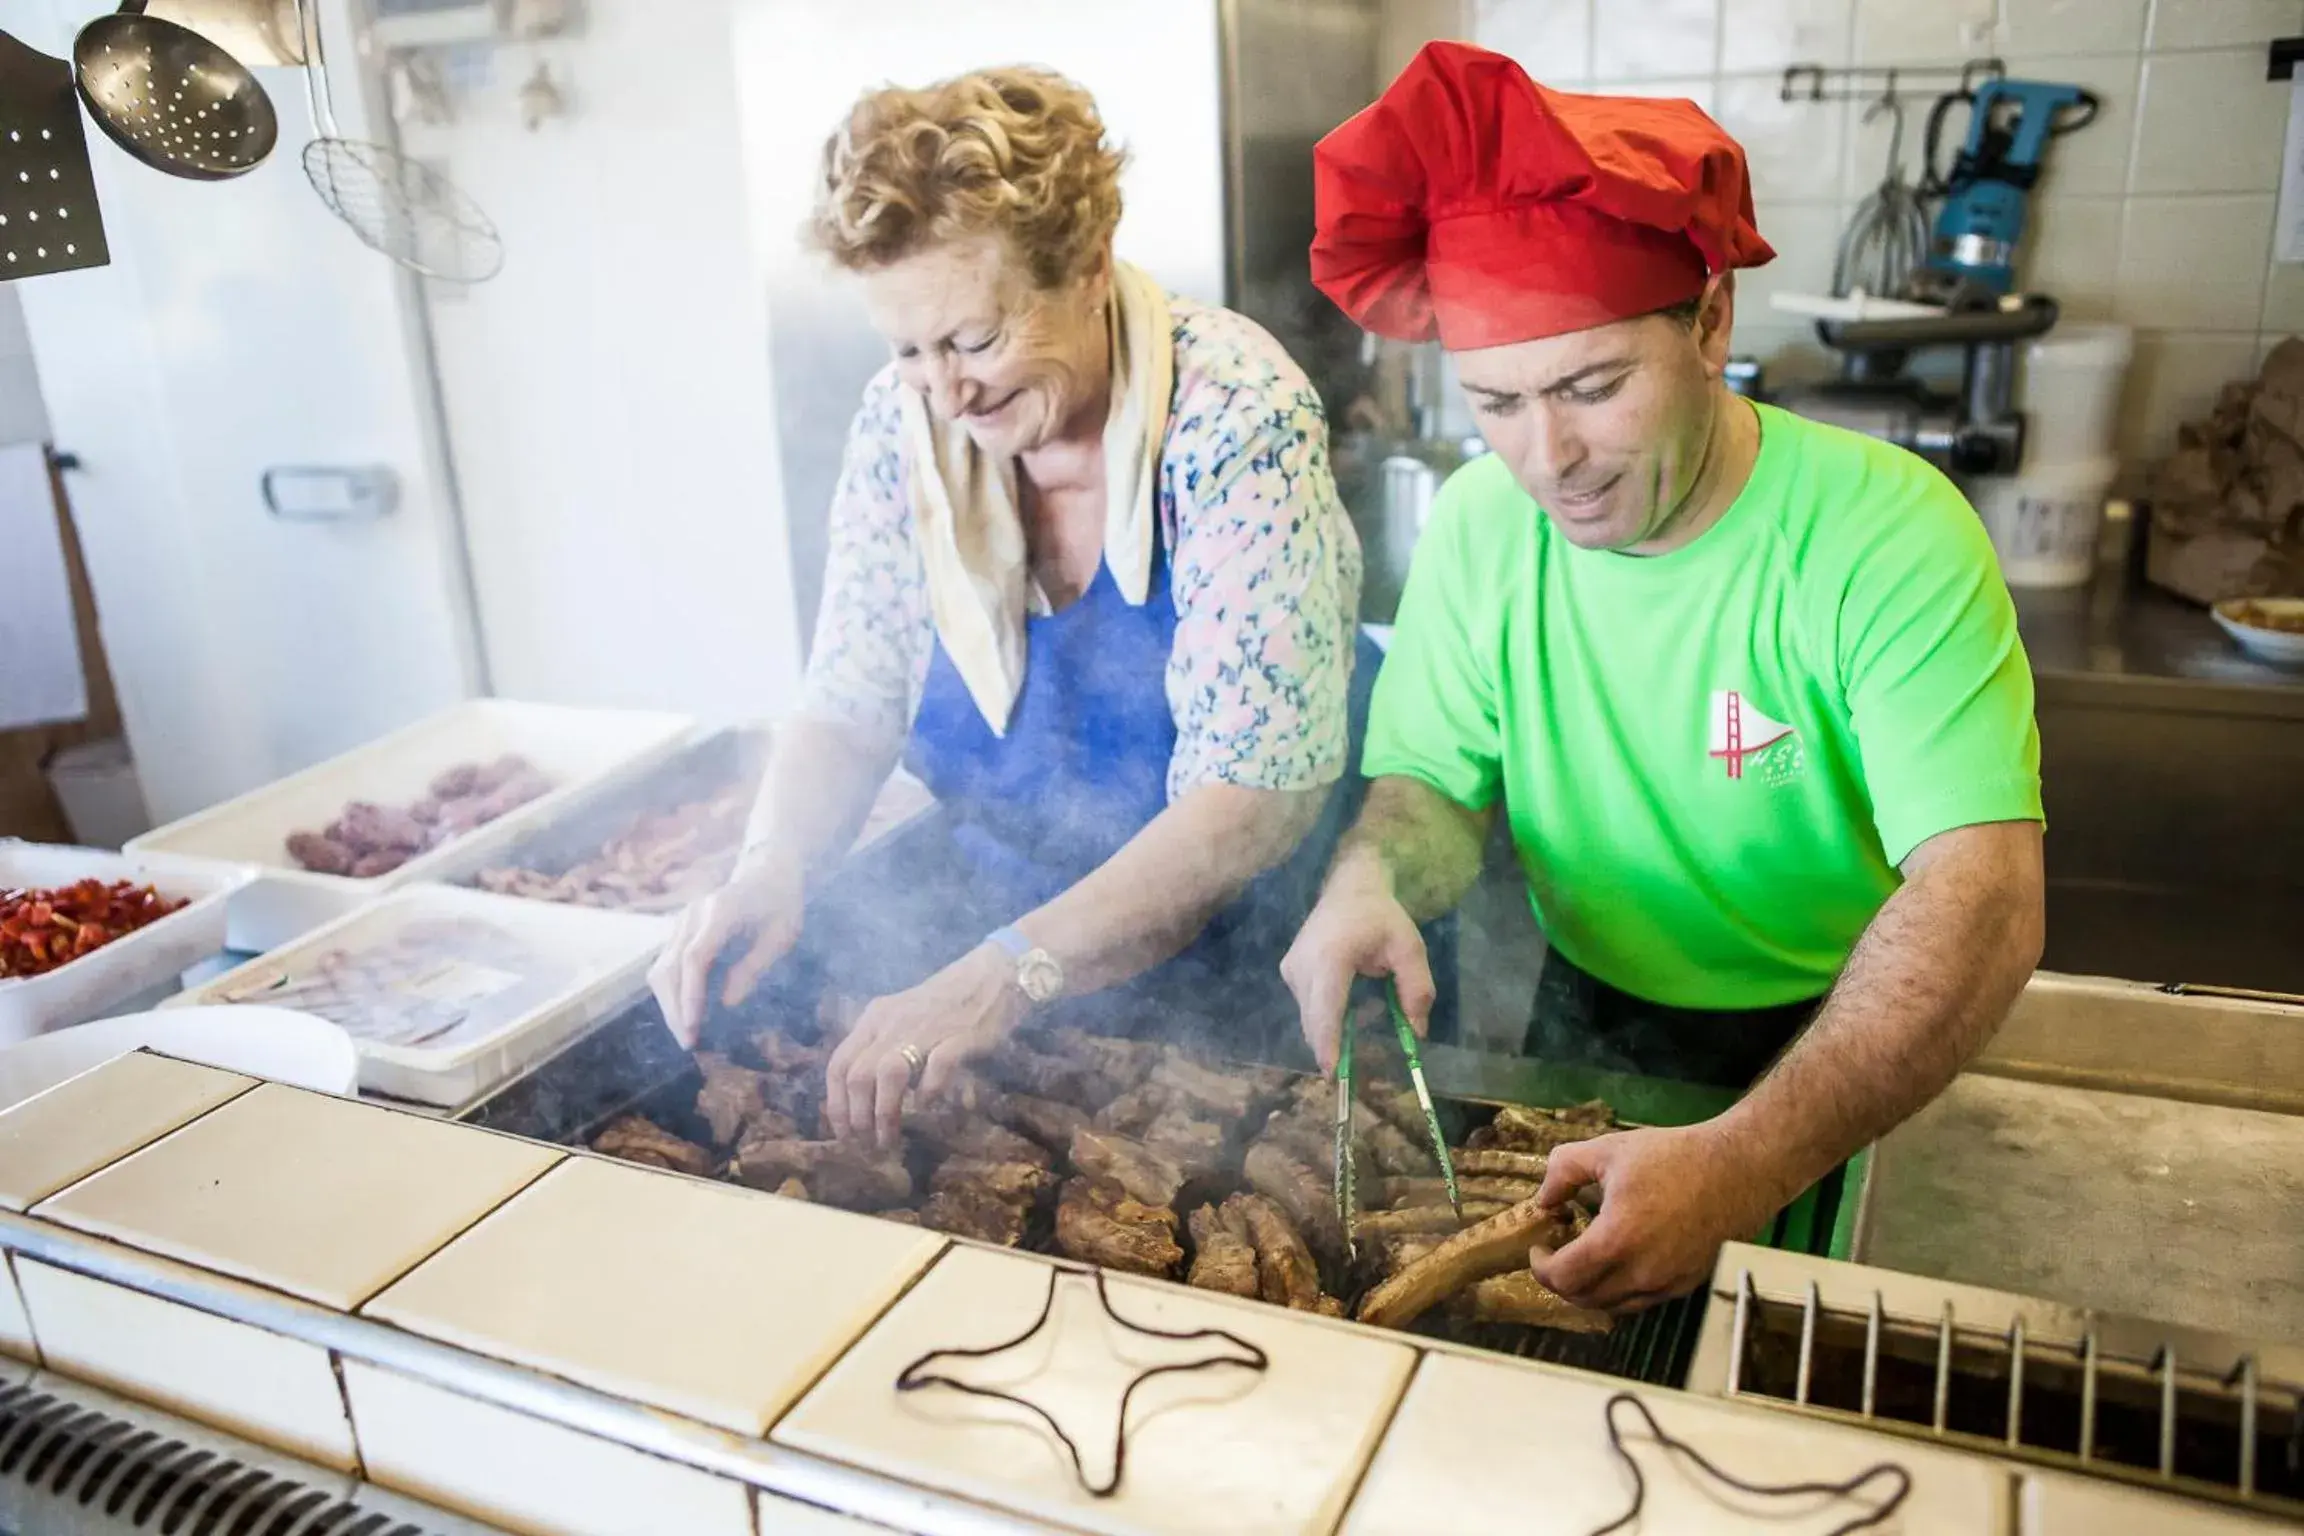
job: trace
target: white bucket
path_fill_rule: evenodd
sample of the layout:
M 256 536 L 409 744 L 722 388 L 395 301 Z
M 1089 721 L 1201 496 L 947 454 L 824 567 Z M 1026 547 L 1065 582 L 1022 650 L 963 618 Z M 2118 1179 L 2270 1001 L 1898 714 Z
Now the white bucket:
M 2074 466 L 2115 454 L 2120 397 L 2133 350 L 2133 334 L 2126 326 L 2104 325 L 2062 325 L 2025 345 L 2019 405 L 2026 415 L 2024 466 Z
M 2085 585 L 2094 571 L 2108 493 L 2118 470 L 2118 460 L 2108 456 L 2077 463 L 2031 468 L 2013 477 L 1990 477 L 1973 483 L 1974 504 L 1989 533 L 2006 581 L 2012 587 L 2067 588 Z

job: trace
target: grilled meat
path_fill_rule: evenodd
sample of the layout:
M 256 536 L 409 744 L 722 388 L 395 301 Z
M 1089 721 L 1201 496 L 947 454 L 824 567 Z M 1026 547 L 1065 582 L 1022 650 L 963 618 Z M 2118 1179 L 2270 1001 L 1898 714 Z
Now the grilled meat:
M 1416 1234 L 1378 1238 L 1375 1243 L 1375 1264 L 1381 1276 L 1387 1277 L 1430 1253 L 1445 1240 L 1445 1234 Z
M 783 1097 L 775 1092 L 775 1081 L 767 1074 L 736 1065 L 716 1053 L 699 1053 L 696 1058 L 704 1078 L 696 1103 L 697 1112 L 707 1123 L 715 1147 L 726 1151 L 755 1129 L 785 1137 L 798 1137 L 801 1131 L 795 1119 L 769 1106 L 771 1097 Z
M 828 1046 L 800 1041 L 781 1028 L 754 1031 L 748 1038 L 751 1053 L 761 1069 L 775 1077 L 796 1075 L 821 1077 L 829 1060 L 830 1050 Z
M 1240 1077 L 1217 1072 L 1196 1063 L 1181 1054 L 1167 1054 L 1153 1071 L 1151 1082 L 1162 1085 L 1209 1116 L 1227 1121 L 1236 1121 L 1248 1115 L 1254 1096 L 1253 1084 Z
M 1056 1180 L 1049 1168 L 1030 1162 L 988 1162 L 977 1159 L 956 1157 L 945 1160 L 931 1176 L 930 1187 L 933 1192 L 969 1188 L 1001 1201 L 1028 1208 Z
M 1056 1053 L 1090 1065 L 1108 1081 L 1119 1087 L 1147 1080 L 1169 1051 L 1158 1044 L 1116 1037 L 1095 1035 L 1075 1030 L 1064 1030 L 1052 1033 L 1051 1043 Z
M 1418 1178 L 1389 1177 L 1380 1180 L 1380 1196 L 1386 1204 L 1398 1209 L 1449 1203 L 1446 1181 L 1440 1177 Z M 1475 1200 L 1512 1204 L 1536 1194 L 1541 1181 L 1465 1174 L 1458 1179 L 1459 1196 L 1467 1202 Z
M 1387 1120 L 1371 1117 L 1364 1124 L 1362 1134 L 1377 1166 L 1383 1173 L 1398 1176 L 1429 1175 L 1437 1167 L 1427 1135 L 1415 1139 Z
M 1022 1093 L 995 1094 L 985 1102 L 985 1110 L 995 1121 L 1035 1142 L 1052 1155 L 1067 1154 L 1074 1133 L 1091 1125 L 1091 1117 L 1084 1111 L 1066 1102 Z
M 1354 1218 L 1354 1235 L 1361 1239 L 1420 1234 L 1452 1234 L 1471 1224 L 1495 1215 L 1509 1207 L 1502 1202 L 1466 1200 L 1464 1207 L 1464 1218 L 1459 1221 L 1453 1208 L 1444 1203 L 1384 1211 L 1362 1212 Z
M 622 1160 L 698 1176 L 709 1176 L 716 1167 L 711 1151 L 673 1135 L 638 1114 L 626 1114 L 609 1123 L 593 1141 L 593 1151 Z
M 1153 1210 L 1132 1199 L 1117 1183 L 1076 1177 L 1066 1183 L 1060 1195 L 1056 1217 L 1056 1241 L 1059 1251 L 1070 1257 L 1104 1267 L 1165 1278 L 1171 1275 L 1184 1254 L 1174 1239 L 1174 1212 Z
M 1459 1176 L 1490 1176 L 1528 1180 L 1540 1184 L 1545 1175 L 1547 1164 L 1544 1154 L 1493 1149 L 1456 1151 L 1452 1153 L 1452 1162 Z
M 1593 1101 L 1561 1109 L 1542 1109 L 1511 1105 L 1500 1108 L 1489 1128 L 1493 1148 L 1541 1155 L 1570 1142 L 1597 1138 L 1613 1129 L 1613 1113 L 1603 1101 Z
M 1093 1119 L 1094 1129 L 1126 1136 L 1136 1136 L 1173 1107 L 1173 1090 L 1164 1084 L 1144 1083 L 1112 1099 L 1096 1112 Z
M 1262 1139 L 1248 1150 L 1243 1167 L 1246 1181 L 1259 1193 L 1269 1198 L 1284 1212 L 1317 1251 L 1340 1257 L 1345 1249 L 1344 1235 L 1336 1214 L 1333 1193 L 1326 1180 L 1280 1147 Z
M 961 1114 L 947 1109 L 931 1111 L 907 1117 L 904 1127 L 947 1156 L 969 1158 L 985 1162 L 1020 1162 L 1049 1167 L 1053 1161 L 1048 1151 L 1035 1142 L 989 1120 Z
M 1360 1102 L 1376 1116 L 1419 1144 L 1428 1144 L 1430 1133 L 1423 1116 L 1421 1104 L 1412 1088 L 1389 1089 L 1371 1086 L 1361 1089 Z
M 1215 1175 L 1223 1166 L 1225 1134 L 1221 1126 L 1187 1116 L 1177 1109 L 1171 1108 L 1145 1127 L 1140 1138 L 1145 1146 L 1175 1162 L 1188 1177 L 1206 1177 Z
M 1241 1194 L 1230 1197 L 1224 1206 L 1245 1225 L 1257 1257 L 1259 1293 L 1266 1302 L 1299 1310 L 1314 1310 L 1321 1295 L 1317 1264 L 1300 1231 L 1273 1202 L 1259 1195 Z
M 1562 1213 L 1544 1210 L 1531 1198 L 1456 1234 L 1369 1292 L 1360 1302 L 1359 1320 L 1380 1326 L 1404 1328 L 1430 1309 L 1479 1281 L 1525 1266 L 1533 1246 L 1557 1247 L 1569 1237 L 1569 1219 Z
M 871 1213 L 879 1219 L 905 1225 L 917 1227 L 923 1225 L 920 1213 L 911 1209 L 897 1208 Z
M 1205 1204 L 1192 1213 L 1187 1224 L 1195 1248 L 1187 1282 L 1194 1287 L 1253 1299 L 1260 1294 L 1258 1258 L 1243 1217 L 1236 1211 Z
M 1186 1177 L 1175 1161 L 1139 1142 L 1090 1130 L 1076 1132 L 1069 1150 L 1072 1166 L 1084 1175 L 1117 1183 L 1135 1198 L 1150 1206 L 1171 1206 Z
M 1084 1112 L 1108 1099 L 1100 1072 L 1076 1059 L 1037 1050 L 1014 1040 L 1005 1043 L 983 1062 L 983 1071 L 994 1081 L 1013 1092 L 1063 1104 Z
M 779 1196 L 808 1202 L 811 1198 L 805 1183 L 796 1175 L 785 1179 L 773 1192 Z
M 913 1181 L 901 1157 L 855 1141 L 817 1141 L 751 1135 L 738 1145 L 734 1166 L 737 1179 L 756 1188 L 774 1190 L 787 1178 L 799 1176 L 820 1203 L 870 1212 L 904 1204 L 914 1197 Z
M 1015 1247 L 1022 1242 L 1029 1215 L 1030 1205 L 1003 1199 L 984 1186 L 961 1183 L 936 1190 L 918 1211 L 920 1226 L 1002 1247 Z
M 1474 1322 L 1505 1323 L 1583 1333 L 1606 1333 L 1613 1329 L 1613 1319 L 1606 1313 L 1577 1307 L 1542 1285 L 1529 1270 L 1523 1268 L 1474 1283 L 1449 1303 L 1449 1315 Z

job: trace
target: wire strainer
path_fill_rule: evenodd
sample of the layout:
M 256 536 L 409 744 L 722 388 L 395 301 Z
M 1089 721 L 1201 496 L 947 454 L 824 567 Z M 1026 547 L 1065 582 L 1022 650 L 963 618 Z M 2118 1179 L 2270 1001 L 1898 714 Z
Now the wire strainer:
M 306 176 L 323 203 L 367 244 L 402 266 L 431 278 L 474 284 L 494 276 L 503 266 L 503 245 L 495 227 L 478 206 L 447 177 L 383 144 L 343 138 L 335 117 L 321 34 L 320 0 L 299 0 L 299 18 L 305 41 L 305 86 L 316 137 L 303 149 Z

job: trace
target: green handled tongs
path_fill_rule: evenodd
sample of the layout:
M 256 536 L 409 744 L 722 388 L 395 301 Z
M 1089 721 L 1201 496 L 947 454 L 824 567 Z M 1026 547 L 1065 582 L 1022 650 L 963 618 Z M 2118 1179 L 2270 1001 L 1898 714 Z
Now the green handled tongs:
M 1355 1098 L 1353 1032 L 1348 1014 L 1341 1037 L 1338 1058 L 1334 1161 L 1334 1184 L 1337 1211 L 1351 1257 L 1358 1257 L 1352 1233 L 1356 1209 L 1356 1157 L 1350 1122 Z M 1457 1176 L 1428 1085 L 1415 1032 L 1399 1002 L 1396 986 L 1388 978 L 1385 984 L 1388 1009 L 1454 1214 L 1461 1223 L 1463 1208 Z

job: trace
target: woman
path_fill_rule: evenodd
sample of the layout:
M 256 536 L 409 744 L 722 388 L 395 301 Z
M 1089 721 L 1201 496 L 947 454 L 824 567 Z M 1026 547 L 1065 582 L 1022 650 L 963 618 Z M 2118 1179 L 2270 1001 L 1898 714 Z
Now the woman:
M 1278 344 L 1243 316 L 1172 296 L 1113 255 L 1121 163 L 1085 90 L 1053 73 L 1014 67 L 866 95 L 827 146 L 812 241 L 859 281 L 869 316 L 894 353 L 854 418 L 834 507 L 826 592 L 799 710 L 779 731 L 738 868 L 726 888 L 685 913 L 651 978 L 675 1034 L 693 1045 L 712 1002 L 735 1008 L 803 937 L 878 993 L 832 1056 L 826 1108 L 833 1132 L 893 1139 L 907 1089 L 934 1095 L 960 1066 L 1045 1006 L 1122 990 L 1143 998 L 1190 969 L 1231 965 L 1271 975 L 1296 917 L 1253 910 L 1300 883 L 1278 881 L 1345 770 L 1361 554 L 1332 482 L 1319 400 Z M 819 889 L 898 758 L 938 796 L 942 829 L 932 850 L 912 839 L 900 877 L 863 894 Z M 725 949 L 737 957 L 717 987 L 713 967 Z

